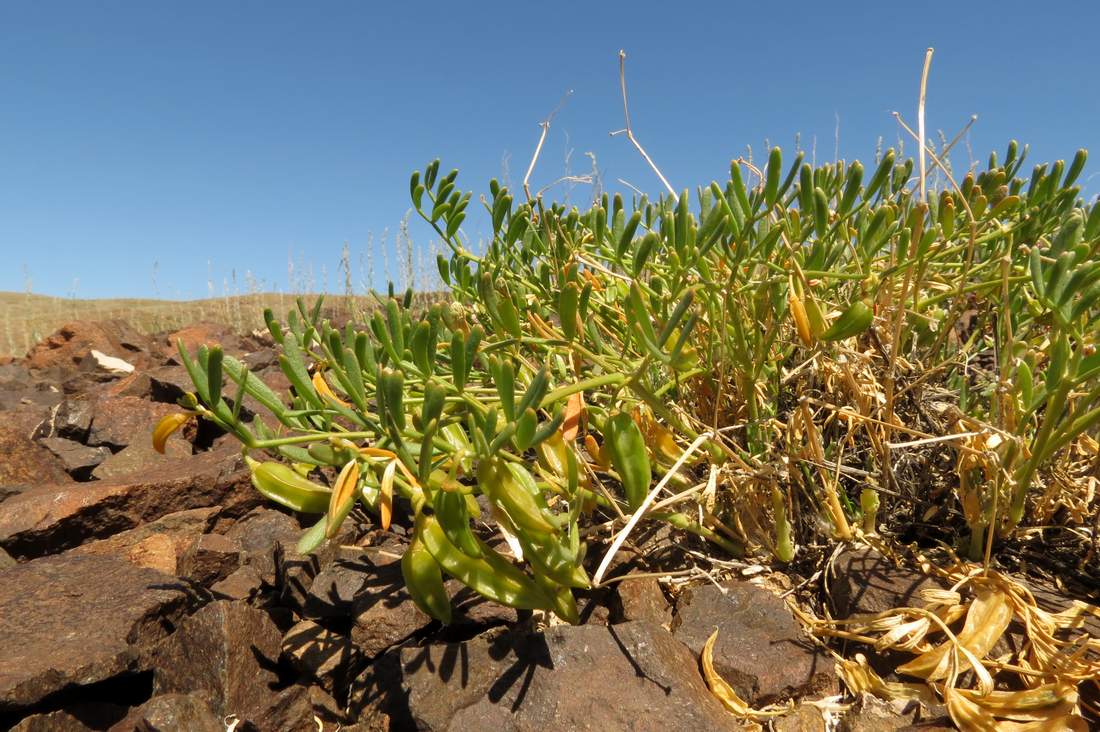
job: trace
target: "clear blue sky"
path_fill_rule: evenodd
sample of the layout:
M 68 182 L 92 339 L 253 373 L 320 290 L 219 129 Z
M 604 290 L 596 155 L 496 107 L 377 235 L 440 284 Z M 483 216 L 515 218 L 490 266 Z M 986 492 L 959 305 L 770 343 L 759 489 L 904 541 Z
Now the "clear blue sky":
M 818 160 L 833 158 L 839 116 L 841 158 L 871 158 L 879 135 L 894 144 L 898 135 L 891 109 L 913 118 L 924 47 L 936 47 L 928 100 L 928 126 L 953 135 L 974 112 L 980 116 L 969 138 L 979 159 L 1014 137 L 1031 145 L 1032 161 L 1068 158 L 1081 146 L 1100 156 L 1100 7 L 1098 3 L 972 2 L 930 6 L 895 3 L 610 3 L 587 3 L 149 2 L 12 2 L 0 6 L 0 288 L 85 297 L 202 297 L 235 275 L 243 292 L 246 270 L 264 289 L 288 289 L 288 257 L 338 292 L 340 247 L 349 242 L 357 286 L 368 274 L 367 257 L 374 256 L 375 286 L 385 283 L 380 234 L 394 231 L 408 208 L 408 174 L 437 156 L 462 171 L 458 184 L 482 192 L 507 162 L 514 185 L 521 180 L 538 135 L 537 124 L 570 88 L 574 92 L 557 117 L 533 181 L 539 188 L 563 174 L 567 149 L 572 149 L 572 172 L 587 172 L 593 152 L 609 189 L 621 178 L 654 194 L 660 186 L 623 138 L 607 135 L 622 126 L 616 54 L 625 47 L 634 131 L 676 188 L 690 187 L 724 177 L 730 159 L 770 142 L 791 151 L 797 131 L 806 149 L 816 135 Z M 485 230 L 484 217 L 476 214 L 465 228 L 475 238 Z M 415 224 L 410 231 L 417 245 L 428 245 L 427 231 Z M 579 203 L 587 194 L 580 186 L 570 194 Z M 1100 169 L 1094 156 L 1085 177 Z

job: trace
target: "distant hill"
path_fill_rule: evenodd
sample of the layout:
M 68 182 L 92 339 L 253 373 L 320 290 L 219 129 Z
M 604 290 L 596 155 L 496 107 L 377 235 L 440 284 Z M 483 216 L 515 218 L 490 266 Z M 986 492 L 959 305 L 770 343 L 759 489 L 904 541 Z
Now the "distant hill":
M 224 323 L 242 332 L 264 327 L 262 312 L 269 307 L 281 318 L 295 305 L 296 294 L 260 293 L 187 301 L 148 299 L 74 299 L 33 294 L 0 291 L 0 356 L 21 357 L 37 342 L 70 321 L 122 319 L 144 333 L 153 333 L 176 329 L 189 324 L 204 321 Z M 348 296 L 327 294 L 325 298 L 326 308 L 338 313 L 352 313 L 372 310 L 377 301 L 371 296 Z M 432 300 L 441 296 L 434 292 L 417 296 Z M 307 303 L 313 303 L 317 294 L 302 294 Z

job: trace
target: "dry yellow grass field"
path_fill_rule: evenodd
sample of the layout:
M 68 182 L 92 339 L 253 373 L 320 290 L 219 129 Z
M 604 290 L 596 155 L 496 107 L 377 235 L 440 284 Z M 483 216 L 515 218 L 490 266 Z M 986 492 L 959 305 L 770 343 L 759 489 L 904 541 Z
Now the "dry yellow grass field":
M 242 331 L 264 327 L 263 310 L 269 307 L 281 315 L 294 306 L 296 295 L 280 293 L 260 293 L 187 301 L 152 299 L 75 299 L 26 293 L 0 292 L 0 309 L 4 313 L 0 327 L 0 356 L 21 357 L 37 342 L 68 322 L 76 320 L 97 320 L 122 319 L 143 333 L 152 333 L 175 329 L 191 323 L 210 321 L 224 323 Z M 371 309 L 376 300 L 369 296 L 326 295 L 326 305 L 336 312 L 352 313 Z M 303 295 L 308 302 L 313 303 L 315 295 Z

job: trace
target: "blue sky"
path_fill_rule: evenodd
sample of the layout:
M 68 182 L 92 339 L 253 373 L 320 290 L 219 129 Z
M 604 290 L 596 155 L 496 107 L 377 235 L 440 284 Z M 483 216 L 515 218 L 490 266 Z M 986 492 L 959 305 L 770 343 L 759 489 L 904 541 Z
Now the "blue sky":
M 680 189 L 723 178 L 732 157 L 763 150 L 765 140 L 793 151 L 795 134 L 822 160 L 833 158 L 838 117 L 840 157 L 869 159 L 880 135 L 891 145 L 899 136 L 892 109 L 914 120 L 922 51 L 936 47 L 928 95 L 928 126 L 951 135 L 978 113 L 969 141 L 979 160 L 1014 137 L 1031 145 L 1031 161 L 1069 158 L 1081 146 L 1100 156 L 1100 3 L 975 2 L 928 6 L 886 3 L 582 3 L 152 2 L 106 2 L 4 2 L 0 11 L 0 289 L 88 297 L 201 297 L 250 286 L 286 290 L 302 284 L 311 266 L 314 286 L 340 291 L 340 248 L 348 242 L 357 288 L 373 271 L 375 287 L 396 276 L 394 233 L 408 208 L 408 175 L 435 157 L 460 170 L 459 186 L 483 193 L 491 176 L 521 181 L 539 132 L 537 124 L 569 89 L 573 92 L 556 118 L 533 181 L 538 188 L 565 174 L 568 150 L 572 173 L 589 172 L 593 153 L 608 189 L 622 189 L 619 179 L 656 194 L 660 185 L 623 138 L 607 134 L 623 126 L 616 52 L 625 47 L 634 131 L 674 186 Z M 580 186 L 552 191 L 580 204 L 589 192 Z M 485 232 L 484 216 L 474 215 L 465 228 L 474 239 Z M 414 222 L 409 231 L 419 248 L 430 245 L 428 233 Z M 1084 176 L 1099 170 L 1094 157 Z

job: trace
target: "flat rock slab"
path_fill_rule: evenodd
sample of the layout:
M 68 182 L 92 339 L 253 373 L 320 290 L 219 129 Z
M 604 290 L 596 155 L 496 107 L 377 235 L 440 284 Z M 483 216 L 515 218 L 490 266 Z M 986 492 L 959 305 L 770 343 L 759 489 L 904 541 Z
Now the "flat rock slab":
M 870 547 L 857 547 L 841 553 L 831 565 L 827 576 L 828 594 L 833 610 L 837 617 L 844 618 L 859 614 L 874 614 L 901 607 L 923 607 L 919 593 L 925 589 L 943 589 L 935 580 L 911 568 L 899 567 L 896 563 Z
M 109 728 L 109 732 L 225 732 L 226 727 L 204 700 L 196 696 L 183 694 L 162 694 L 154 697 L 142 705 L 131 710 L 126 717 Z
M 152 656 L 154 667 L 154 694 L 185 693 L 201 696 L 219 718 L 233 713 L 243 722 L 259 730 L 308 729 L 313 712 L 305 688 L 293 687 L 279 691 L 276 669 L 281 650 L 282 634 L 265 613 L 243 603 L 228 601 L 217 601 L 207 605 L 181 623 L 178 630 L 156 648 Z
M 35 560 L 4 570 L 0 588 L 0 686 L 0 711 L 30 706 L 52 693 L 72 685 L 87 685 L 133 669 L 142 651 L 167 634 L 167 629 L 185 613 L 190 603 L 188 594 L 174 577 L 111 557 L 66 555 Z
M 101 480 L 117 479 L 139 473 L 189 457 L 192 453 L 192 445 L 181 437 L 173 436 L 166 441 L 164 454 L 158 453 L 152 446 L 151 435 L 138 435 L 139 439 L 134 440 L 125 448 L 114 454 L 109 453 L 91 472 L 92 477 Z
M 89 540 L 110 536 L 177 511 L 216 506 L 238 514 L 261 502 L 261 497 L 250 484 L 249 474 L 234 449 L 203 453 L 171 463 L 133 478 L 54 486 L 30 490 L 6 500 L 0 516 L 0 546 L 16 558 L 37 557 L 77 546 Z
M 94 403 L 91 423 L 86 442 L 92 446 L 108 446 L 114 449 L 120 449 L 139 441 L 151 444 L 152 430 L 163 416 L 180 411 L 179 406 L 151 401 L 137 397 L 122 396 L 101 398 Z
M 61 461 L 66 471 L 76 480 L 88 480 L 94 468 L 112 455 L 107 447 L 90 447 L 69 439 L 58 437 L 43 438 L 40 443 Z
M 28 484 L 35 486 L 51 483 L 63 483 L 72 481 L 65 469 L 65 464 L 49 450 L 33 441 L 29 435 L 16 427 L 0 424 L 0 454 L 3 458 L 0 462 L 0 485 L 13 484 Z
M 212 525 L 219 511 L 217 507 L 192 509 L 168 514 L 154 521 L 103 539 L 88 542 L 69 551 L 78 554 L 112 555 L 123 558 L 138 566 L 149 567 L 169 574 L 178 575 L 180 560 L 192 545 L 197 542 Z
M 391 729 L 448 730 L 488 729 L 515 732 L 544 732 L 548 730 L 610 730 L 659 731 L 736 730 L 742 727 L 709 692 L 700 674 L 697 657 L 659 626 L 642 621 L 612 626 L 558 626 L 541 633 L 524 636 L 501 635 L 494 640 L 482 635 L 467 642 L 407 647 L 387 653 L 364 675 L 361 701 L 369 705 L 359 722 L 367 728 L 388 714 Z M 399 683 L 401 690 L 388 696 L 382 691 Z
M 674 622 L 674 635 L 698 655 L 709 636 L 717 629 L 719 633 L 713 656 L 715 668 L 743 699 L 751 703 L 762 704 L 808 694 L 834 693 L 838 684 L 831 659 L 813 646 L 783 600 L 769 590 L 749 582 L 733 580 L 723 583 L 720 587 L 709 584 L 691 589 L 681 597 Z
M 137 366 L 145 366 L 149 362 L 146 354 L 152 345 L 150 338 L 137 332 L 132 326 L 121 320 L 103 321 L 74 321 L 64 325 L 48 337 L 34 346 L 27 355 L 26 366 L 33 371 L 49 370 L 61 374 L 72 373 L 77 365 L 94 349 L 109 355 L 122 358 Z
M 85 724 L 81 720 L 64 710 L 58 710 L 52 712 L 32 715 L 23 719 L 10 730 L 10 732 L 93 732 L 93 728 Z

